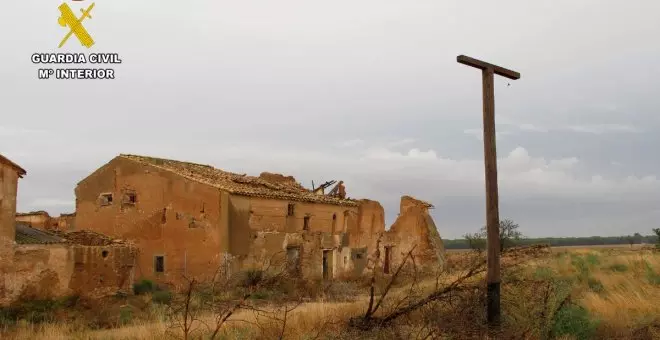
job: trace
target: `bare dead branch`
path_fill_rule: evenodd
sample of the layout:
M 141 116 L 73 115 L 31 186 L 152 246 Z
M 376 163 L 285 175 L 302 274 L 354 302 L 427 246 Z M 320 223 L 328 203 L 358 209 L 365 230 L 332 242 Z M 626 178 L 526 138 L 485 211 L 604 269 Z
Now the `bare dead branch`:
M 368 307 L 364 317 L 365 319 L 369 319 L 373 313 L 373 308 L 375 291 L 376 277 L 377 269 L 378 265 L 378 261 L 380 257 L 380 245 L 382 234 L 380 234 L 376 242 L 376 249 L 374 253 L 374 262 L 372 270 L 372 274 L 370 282 L 370 295 L 369 293 L 370 298 Z
M 379 308 L 386 297 L 395 281 L 408 259 L 408 258 L 412 258 L 412 253 L 414 249 L 418 246 L 415 244 L 408 252 L 404 258 L 402 262 L 398 267 L 396 271 L 393 275 L 376 305 L 372 310 L 371 315 L 373 315 Z

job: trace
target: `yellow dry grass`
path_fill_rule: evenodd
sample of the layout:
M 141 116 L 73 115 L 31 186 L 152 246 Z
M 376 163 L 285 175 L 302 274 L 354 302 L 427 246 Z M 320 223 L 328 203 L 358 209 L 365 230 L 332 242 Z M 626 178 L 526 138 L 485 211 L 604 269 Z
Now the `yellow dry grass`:
M 575 289 L 578 293 L 577 300 L 580 305 L 589 311 L 592 316 L 608 328 L 619 329 L 633 329 L 649 324 L 660 323 L 660 259 L 660 253 L 627 248 L 609 248 L 598 249 L 590 248 L 552 249 L 556 253 L 564 252 L 567 256 L 551 259 L 547 259 L 527 264 L 531 267 L 546 266 L 553 269 L 558 276 L 567 277 L 580 276 L 580 267 L 574 258 L 579 257 L 584 261 L 590 282 L 603 288 L 590 289 L 588 282 L 577 283 Z
M 162 321 L 152 321 L 150 322 L 139 322 L 129 325 L 109 330 L 86 330 L 74 324 L 52 323 L 37 325 L 22 323 L 17 327 L 7 334 L 8 338 L 19 340 L 38 339 L 106 339 L 110 340 L 139 339 L 156 339 L 161 340 L 167 335 L 181 336 L 181 331 L 172 327 L 169 323 Z M 365 310 L 368 302 L 365 297 L 354 302 L 344 303 L 311 302 L 303 304 L 289 313 L 287 317 L 287 325 L 285 335 L 287 339 L 296 339 L 315 334 L 343 321 L 350 317 L 360 314 Z M 248 310 L 241 310 L 234 315 L 224 327 L 224 334 L 230 338 L 238 338 L 240 334 L 249 339 L 251 335 L 244 332 L 246 328 L 256 328 L 258 323 L 267 334 L 262 335 L 278 337 L 281 327 L 270 319 Z M 213 323 L 212 315 L 206 315 L 199 318 L 208 325 Z M 202 330 L 206 330 L 201 322 L 194 322 L 193 327 Z
M 660 275 L 660 253 L 622 248 L 612 249 L 574 248 L 570 249 L 553 249 L 553 254 L 537 260 L 529 261 L 525 264 L 525 271 L 531 275 L 540 267 L 550 268 L 557 277 L 577 277 L 586 270 L 591 281 L 598 281 L 603 288 L 595 292 L 586 281 L 576 281 L 574 289 L 576 301 L 605 327 L 615 329 L 636 329 L 645 325 L 660 323 L 660 282 L 653 281 L 653 275 Z M 36 325 L 21 323 L 15 328 L 0 333 L 0 337 L 11 339 L 164 339 L 169 325 L 160 316 L 149 322 L 140 322 L 110 330 L 90 330 L 75 324 L 50 324 Z M 319 301 L 302 304 L 288 315 L 285 339 L 297 339 L 314 335 L 320 331 L 340 332 L 349 318 L 364 313 L 369 300 L 365 295 L 352 302 L 340 303 Z M 277 337 L 279 328 L 272 320 L 257 315 L 251 311 L 241 310 L 235 314 L 222 330 L 227 338 L 253 339 L 258 333 L 267 338 Z M 424 291 L 435 288 L 435 281 L 428 279 L 419 283 Z M 392 291 L 392 299 L 405 296 L 405 289 L 399 288 Z M 445 283 L 454 279 L 458 274 L 442 278 Z M 467 256 L 454 252 L 451 257 Z M 211 322 L 210 315 L 203 318 L 206 322 Z
M 593 277 L 601 282 L 604 288 L 604 293 L 586 292 L 580 302 L 590 313 L 607 323 L 609 327 L 620 328 L 632 327 L 644 322 L 660 322 L 660 283 L 652 281 L 651 272 L 660 275 L 660 256 L 656 254 L 645 254 L 626 253 L 616 256 L 605 256 L 602 265 L 593 271 Z M 624 272 L 614 272 L 608 269 L 613 265 L 622 265 L 629 269 Z

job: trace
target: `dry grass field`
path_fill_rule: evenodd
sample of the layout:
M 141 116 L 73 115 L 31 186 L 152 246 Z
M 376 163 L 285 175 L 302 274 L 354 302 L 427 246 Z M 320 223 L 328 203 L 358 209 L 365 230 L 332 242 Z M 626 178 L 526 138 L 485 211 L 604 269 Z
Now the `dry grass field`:
M 503 323 L 497 339 L 660 339 L 660 253 L 649 249 L 622 247 L 548 248 L 504 258 L 502 295 Z M 370 302 L 369 280 L 309 288 L 304 302 L 286 297 L 301 294 L 299 289 L 286 291 L 273 286 L 264 287 L 250 299 L 250 307 L 236 309 L 223 325 L 215 339 L 484 339 L 486 332 L 483 307 L 483 272 L 466 276 L 480 255 L 469 252 L 448 252 L 449 270 L 441 276 L 415 276 L 406 268 L 393 284 L 382 304 L 367 326 L 356 326 L 352 321 L 363 319 Z M 47 315 L 36 320 L 25 313 L 13 319 L 5 312 L 0 335 L 1 339 L 150 339 L 185 338 L 182 328 L 173 320 L 178 317 L 166 303 L 155 303 L 151 294 L 119 298 L 95 305 L 79 301 L 70 307 L 35 310 Z M 193 330 L 187 338 L 211 338 L 211 333 L 205 325 L 214 325 L 217 315 L 214 311 L 200 309 L 191 323 Z M 431 301 L 407 312 L 387 323 L 383 320 L 443 290 Z M 375 286 L 375 304 L 390 282 L 389 277 L 378 277 Z
M 575 250 L 594 249 L 609 249 L 632 250 L 638 250 L 652 246 L 647 244 L 635 244 L 631 245 L 627 244 L 616 244 L 612 245 L 600 245 L 578 246 L 555 246 L 551 247 L 553 251 Z M 452 253 L 459 253 L 470 252 L 470 249 L 448 249 L 447 252 Z

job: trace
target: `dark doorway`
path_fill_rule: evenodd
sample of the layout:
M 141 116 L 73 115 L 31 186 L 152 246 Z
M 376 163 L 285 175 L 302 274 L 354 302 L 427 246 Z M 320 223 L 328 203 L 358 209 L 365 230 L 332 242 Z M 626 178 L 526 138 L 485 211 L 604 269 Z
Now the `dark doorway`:
M 154 259 L 154 271 L 157 273 L 164 273 L 165 266 L 164 261 L 164 256 L 155 256 Z
M 331 255 L 330 250 L 323 250 L 322 266 L 323 274 L 323 279 L 326 280 L 329 278 L 330 274 L 330 265 Z
M 385 246 L 385 250 L 384 267 L 384 273 L 386 274 L 390 274 L 391 268 L 391 264 L 392 246 Z

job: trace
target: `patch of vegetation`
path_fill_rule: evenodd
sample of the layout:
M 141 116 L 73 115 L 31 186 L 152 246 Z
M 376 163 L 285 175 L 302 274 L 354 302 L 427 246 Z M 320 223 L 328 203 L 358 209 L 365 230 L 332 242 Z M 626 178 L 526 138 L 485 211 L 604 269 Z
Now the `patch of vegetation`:
M 155 290 L 156 286 L 151 280 L 144 279 L 134 284 L 133 287 L 134 294 L 139 295 L 140 295 L 153 292 Z
M 571 254 L 571 264 L 577 269 L 578 273 L 578 280 L 582 281 L 586 281 L 589 278 L 590 274 L 590 270 L 589 266 L 585 260 L 584 258 L 579 255 L 575 254 Z
M 587 283 L 591 291 L 598 293 L 602 293 L 604 290 L 604 286 L 600 280 L 593 278 L 588 278 L 587 281 Z
M 133 314 L 131 308 L 128 306 L 123 306 L 120 310 L 119 320 L 119 324 L 121 325 L 125 325 L 130 323 L 131 322 L 133 318 Z
M 256 335 L 254 329 L 247 327 L 234 327 L 224 333 L 219 335 L 218 339 L 223 340 L 248 340 L 255 339 Z
M 159 290 L 152 293 L 152 302 L 153 302 L 157 304 L 169 304 L 172 300 L 172 293 L 169 291 L 163 290 Z
M 577 340 L 582 340 L 591 339 L 594 335 L 599 322 L 591 318 L 587 310 L 577 305 L 566 305 L 559 310 L 555 315 L 552 329 L 552 333 L 554 337 L 570 336 Z
M 618 263 L 617 263 L 609 266 L 608 269 L 614 272 L 624 272 L 628 271 L 628 266 L 624 264 Z
M 534 273 L 534 277 L 537 279 L 547 280 L 552 279 L 555 275 L 555 274 L 552 268 L 548 267 L 542 267 L 544 266 L 536 268 L 536 269 Z
M 553 247 L 573 247 L 580 246 L 584 247 L 595 246 L 604 246 L 629 245 L 632 239 L 634 244 L 646 243 L 647 244 L 657 244 L 660 248 L 660 236 L 656 235 L 648 235 L 644 236 L 636 233 L 634 236 L 618 236 L 602 237 L 598 236 L 584 237 L 567 237 L 545 238 L 522 238 L 516 241 L 518 246 L 519 245 L 548 244 Z M 471 249 L 470 240 L 465 238 L 458 239 L 451 239 L 443 240 L 446 249 Z M 659 234 L 660 228 L 657 228 Z
M 499 230 L 500 238 L 500 251 L 516 246 L 524 238 L 523 234 L 519 231 L 519 225 L 510 219 L 500 220 Z M 483 226 L 478 233 L 464 235 L 464 238 L 470 249 L 479 250 L 485 250 L 487 245 L 487 227 Z
M 242 273 L 240 281 L 239 286 L 246 288 L 248 288 L 256 286 L 263 281 L 265 275 L 263 270 L 257 269 L 248 269 Z
M 325 292 L 325 294 L 328 300 L 336 302 L 343 302 L 352 301 L 356 300 L 360 293 L 364 292 L 355 282 L 349 281 L 337 281 L 328 286 Z
M 646 277 L 650 284 L 656 285 L 660 285 L 660 274 L 656 273 L 653 268 L 648 262 L 644 261 L 643 261 L 646 267 Z
M 255 300 L 264 300 L 271 299 L 275 296 L 280 294 L 270 289 L 260 289 L 255 291 L 250 295 L 250 299 Z
M 600 258 L 598 254 L 592 253 L 590 253 L 586 255 L 586 261 L 589 265 L 593 267 L 599 265 L 600 263 Z
M 79 296 L 70 296 L 58 299 L 49 299 L 22 301 L 13 304 L 7 307 L 0 308 L 0 325 L 13 325 L 19 320 L 24 320 L 30 323 L 36 324 L 46 322 L 51 322 L 55 320 L 55 315 L 57 311 L 75 306 L 79 300 Z

